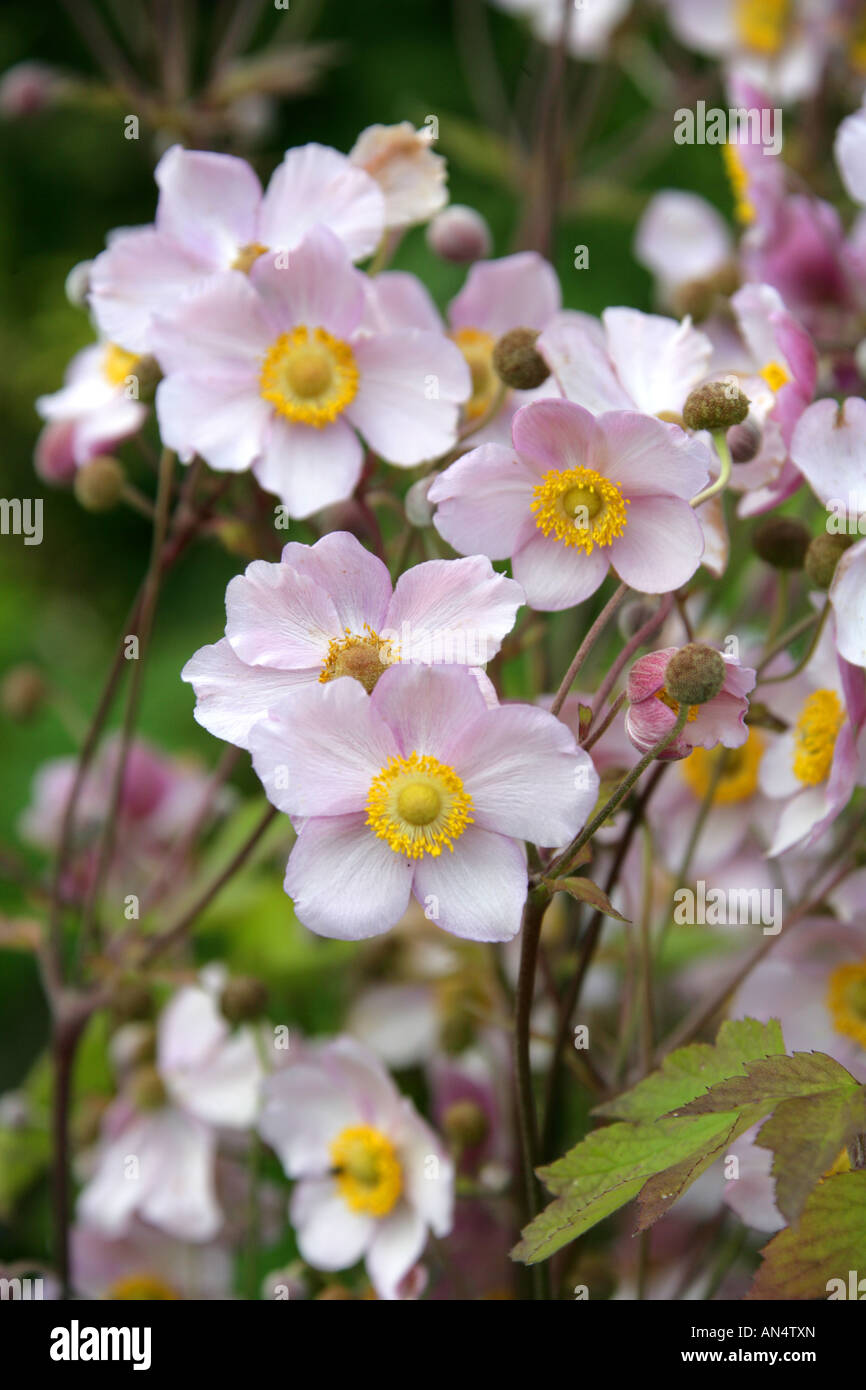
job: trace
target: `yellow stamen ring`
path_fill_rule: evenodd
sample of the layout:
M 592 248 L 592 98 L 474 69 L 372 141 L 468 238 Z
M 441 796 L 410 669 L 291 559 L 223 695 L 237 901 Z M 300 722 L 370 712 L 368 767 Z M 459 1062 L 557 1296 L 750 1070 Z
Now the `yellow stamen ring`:
M 367 1124 L 345 1128 L 329 1146 L 339 1191 L 349 1207 L 354 1211 L 377 1217 L 388 1215 L 399 1199 L 402 1189 L 402 1169 L 395 1149 L 388 1137 Z
M 751 798 L 757 792 L 759 767 L 763 751 L 763 741 L 757 730 L 752 728 L 745 744 L 735 749 L 720 748 L 711 750 L 696 747 L 680 765 L 683 778 L 696 797 L 702 800 L 714 783 L 720 761 L 722 769 L 715 784 L 714 802 L 720 805 L 741 803 Z
M 866 1049 L 866 960 L 840 965 L 831 973 L 828 983 L 827 1003 L 836 1031 L 855 1040 Z
M 282 335 L 270 347 L 264 359 L 260 376 L 260 394 L 283 416 L 293 421 L 320 428 L 333 422 L 355 397 L 359 384 L 359 373 L 351 346 L 320 328 L 310 329 L 303 324 Z
M 536 515 L 536 524 L 545 536 L 552 535 L 567 546 L 579 546 L 588 554 L 597 546 L 608 546 L 625 531 L 627 519 L 626 509 L 631 499 L 624 498 L 620 486 L 592 469 L 579 466 L 562 471 L 553 470 L 547 473 L 542 482 L 535 487 L 531 509 Z
M 837 693 L 831 689 L 819 689 L 810 695 L 804 705 L 794 731 L 795 746 L 793 768 L 795 776 L 807 786 L 814 786 L 824 781 L 828 775 L 831 767 L 837 736 L 845 720 L 845 711 Z
M 366 805 L 368 826 L 397 853 L 416 860 L 427 854 L 437 857 L 445 847 L 450 851 L 468 824 L 473 822 L 471 797 L 464 791 L 462 781 L 451 767 L 428 755 L 421 756 L 414 750 L 408 758 L 393 756 L 372 782 Z

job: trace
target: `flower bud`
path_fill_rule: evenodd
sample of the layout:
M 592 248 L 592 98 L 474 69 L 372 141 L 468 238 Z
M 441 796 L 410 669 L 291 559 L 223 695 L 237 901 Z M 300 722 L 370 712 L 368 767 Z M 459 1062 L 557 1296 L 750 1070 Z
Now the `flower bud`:
M 6 716 L 18 722 L 25 722 L 38 711 L 44 700 L 47 689 L 43 676 L 36 666 L 28 664 L 22 664 L 11 669 L 4 678 L 0 687 L 0 707 Z
M 65 278 L 64 290 L 68 301 L 74 308 L 85 308 L 90 287 L 90 276 L 93 260 L 83 260 L 72 267 Z
M 411 525 L 419 529 L 431 526 L 433 521 L 434 509 L 428 500 L 428 493 L 435 478 L 435 474 L 416 480 L 407 491 L 404 504 L 406 516 Z
M 442 1120 L 443 1129 L 450 1141 L 453 1148 L 460 1151 L 473 1148 L 480 1144 L 486 1136 L 489 1128 L 488 1117 L 477 1103 L 469 1099 L 454 1101 L 445 1111 Z
M 807 577 L 815 587 L 824 590 L 830 588 L 839 560 L 853 542 L 853 537 L 842 534 L 822 533 L 810 541 L 806 552 L 804 566 Z
M 140 980 L 132 979 L 123 979 L 116 982 L 111 992 L 110 1003 L 111 1012 L 116 1020 L 121 1023 L 145 1020 L 153 1016 L 153 998 L 150 988 Z
M 515 389 L 526 390 L 533 389 L 543 384 L 550 375 L 549 367 L 535 346 L 539 332 L 526 328 L 516 328 L 504 334 L 496 343 L 492 357 L 494 368 L 504 384 Z
M 167 1094 L 161 1078 L 155 1066 L 145 1064 L 134 1071 L 129 1080 L 129 1090 L 134 1106 L 140 1110 L 155 1110 L 163 1107 L 167 1101 Z
M 746 419 L 741 423 L 730 428 L 726 437 L 733 464 L 744 464 L 752 461 L 760 451 L 762 444 L 762 433 L 758 427 L 753 421 Z
M 466 264 L 489 256 L 492 248 L 492 238 L 487 222 L 475 209 L 454 203 L 436 215 L 427 228 L 426 237 L 428 246 L 433 253 L 448 261 L 460 264 Z
M 115 507 L 120 500 L 125 482 L 125 475 L 123 467 L 117 459 L 109 455 L 99 455 L 92 459 L 78 470 L 74 478 L 73 489 L 77 500 L 85 510 L 97 513 L 108 511 Z
M 719 652 L 701 643 L 689 643 L 674 654 L 666 666 L 664 682 L 666 692 L 680 705 L 692 706 L 706 703 L 719 694 L 723 685 L 726 673 L 724 660 Z
M 740 423 L 747 417 L 750 401 L 735 383 L 717 381 L 708 383 L 692 391 L 686 399 L 683 409 L 683 421 L 690 430 L 725 430 Z
M 628 603 L 621 609 L 617 619 L 617 624 L 621 635 L 627 640 L 631 639 L 650 619 L 657 610 L 657 604 L 651 600 L 640 598 Z
M 252 1021 L 262 1017 L 266 1008 L 268 995 L 267 988 L 263 982 L 253 977 L 238 976 L 229 980 L 224 987 L 220 999 L 220 1006 L 223 1016 L 233 1025 Z
M 777 569 L 786 570 L 802 570 L 811 539 L 809 529 L 800 521 L 793 518 L 775 516 L 767 519 L 756 530 L 753 536 L 753 547 L 757 555 L 766 563 Z

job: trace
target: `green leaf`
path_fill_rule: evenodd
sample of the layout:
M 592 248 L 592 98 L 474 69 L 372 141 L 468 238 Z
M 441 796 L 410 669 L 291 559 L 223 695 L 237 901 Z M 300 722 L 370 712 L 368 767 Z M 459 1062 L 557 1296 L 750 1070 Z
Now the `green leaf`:
M 709 1116 L 683 1120 L 661 1119 L 651 1125 L 615 1124 L 592 1133 L 561 1159 L 539 1171 L 539 1175 L 558 1198 L 525 1228 L 522 1240 L 513 1253 L 514 1257 L 531 1264 L 544 1259 L 636 1196 L 648 1178 L 686 1160 L 696 1164 L 704 1153 L 724 1143 L 736 1117 Z
M 672 1111 L 678 1115 L 717 1113 L 739 1108 L 743 1105 L 764 1102 L 768 1110 L 781 1101 L 840 1089 L 845 1090 L 857 1089 L 859 1084 L 842 1065 L 823 1053 L 801 1053 L 750 1059 L 745 1065 L 745 1075 L 738 1075 L 714 1084 L 706 1095 L 698 1097 Z
M 661 1069 L 618 1097 L 596 1108 L 593 1113 L 604 1117 L 651 1122 L 685 1105 L 714 1085 L 734 1076 L 744 1074 L 746 1061 L 784 1053 L 784 1043 L 780 1026 L 777 1019 L 764 1023 L 750 1018 L 723 1022 L 715 1044 L 694 1044 L 677 1050 L 666 1057 Z
M 581 876 L 544 880 L 545 886 L 552 892 L 565 892 L 578 901 L 586 903 L 602 913 L 624 923 L 630 921 L 613 907 L 608 896 L 598 885 L 588 878 Z
M 853 1090 L 840 1088 L 820 1095 L 790 1099 L 778 1105 L 773 1115 L 762 1127 L 756 1139 L 757 1145 L 774 1151 L 773 1170 L 776 1206 L 789 1222 L 798 1222 L 811 1191 L 846 1147 L 859 1135 L 866 1133 L 866 1087 L 858 1087 Z
M 779 1232 L 762 1251 L 762 1264 L 747 1298 L 754 1300 L 812 1300 L 850 1296 L 849 1273 L 863 1270 L 866 1247 L 866 1169 L 829 1177 L 819 1183 L 807 1200 L 799 1224 Z

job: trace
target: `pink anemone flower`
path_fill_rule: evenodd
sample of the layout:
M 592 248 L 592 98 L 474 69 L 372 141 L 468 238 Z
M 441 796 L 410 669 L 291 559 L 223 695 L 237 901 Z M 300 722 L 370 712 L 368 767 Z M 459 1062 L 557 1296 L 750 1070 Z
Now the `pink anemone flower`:
M 725 674 L 722 690 L 711 700 L 691 708 L 684 729 L 659 756 L 663 760 L 676 760 L 687 757 L 695 747 L 710 749 L 720 744 L 733 750 L 746 744 L 749 732 L 744 720 L 748 707 L 747 695 L 754 688 L 756 677 L 755 669 L 740 666 L 738 659 L 723 655 Z M 671 647 L 649 653 L 635 662 L 630 671 L 627 684 L 629 706 L 626 718 L 626 730 L 635 747 L 644 754 L 673 728 L 679 713 L 679 705 L 665 690 L 665 673 L 669 662 L 678 649 Z
M 350 674 L 370 689 L 388 666 L 396 663 L 459 664 L 480 668 L 498 652 L 502 640 L 511 629 L 524 595 L 517 582 L 496 573 L 487 557 L 427 561 L 403 573 L 393 588 L 386 566 L 348 532 L 332 532 L 311 546 L 288 543 L 278 564 L 256 560 L 228 584 L 226 637 L 199 650 L 184 667 L 181 677 L 192 684 L 197 697 L 195 719 L 216 736 L 247 749 L 251 727 L 287 692 Z
M 598 779 L 588 755 L 579 750 L 566 726 L 541 709 L 516 704 L 489 708 L 471 674 L 460 667 L 398 665 L 385 671 L 369 698 L 357 680 L 340 678 L 320 689 L 299 690 L 275 708 L 249 733 L 254 766 L 272 803 L 295 819 L 299 834 L 287 867 L 285 886 L 301 922 L 320 935 L 349 940 L 381 935 L 400 920 L 414 894 L 430 920 L 458 936 L 481 941 L 505 941 L 517 934 L 528 887 L 524 840 L 547 846 L 563 846 L 576 834 L 596 803 Z
M 543 400 L 524 406 L 514 418 L 512 449 L 493 444 L 477 448 L 456 461 L 434 481 L 427 498 L 436 505 L 435 527 L 456 550 L 464 554 L 480 550 L 494 559 L 511 557 L 514 576 L 523 587 L 529 604 L 539 610 L 561 610 L 582 602 L 599 588 L 611 567 L 631 587 L 650 594 L 676 590 L 696 572 L 704 550 L 703 531 L 690 502 L 708 478 L 709 451 L 678 427 L 630 410 L 612 411 L 597 417 L 571 401 Z
M 262 256 L 247 274 L 227 272 L 155 327 L 155 346 L 165 374 L 155 401 L 164 442 L 188 462 L 197 452 L 217 471 L 253 470 L 262 487 L 277 494 L 291 516 L 303 517 L 350 496 L 360 476 L 364 454 L 359 432 L 370 447 L 391 463 L 409 468 L 444 452 L 455 443 L 459 404 L 470 394 L 469 370 L 458 349 L 441 334 L 418 331 L 372 332 L 364 325 L 365 279 L 352 265 L 343 244 L 325 227 L 316 227 L 293 252 Z

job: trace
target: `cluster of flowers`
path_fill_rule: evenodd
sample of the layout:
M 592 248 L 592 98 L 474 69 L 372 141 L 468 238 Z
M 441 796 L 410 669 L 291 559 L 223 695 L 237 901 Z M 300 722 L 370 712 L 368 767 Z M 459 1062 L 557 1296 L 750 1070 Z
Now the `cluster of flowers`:
M 564 309 L 555 270 L 534 251 L 488 260 L 487 232 L 470 212 L 445 208 L 444 167 L 427 134 L 406 125 L 364 131 L 349 156 L 314 144 L 289 151 L 264 192 L 250 165 L 232 156 L 169 148 L 156 169 L 159 198 L 154 226 L 117 232 L 87 271 L 88 301 L 100 338 L 73 361 L 63 390 L 38 402 L 45 423 L 35 463 L 43 479 L 64 483 L 145 426 L 148 382 L 162 442 L 185 462 L 253 477 L 289 518 L 307 519 L 351 498 L 372 459 L 416 472 L 406 510 L 456 552 L 391 575 L 351 531 L 327 528 L 315 544 L 287 543 L 278 562 L 256 559 L 227 586 L 225 635 L 185 665 L 202 727 L 248 753 L 268 798 L 295 828 L 284 884 L 300 922 L 319 936 L 359 941 L 422 918 L 465 942 L 509 943 L 520 931 L 533 864 L 556 870 L 587 826 L 601 872 L 614 862 L 624 812 L 607 798 L 639 753 L 673 766 L 646 806 L 659 861 L 648 870 L 637 840 L 623 860 L 615 899 L 631 917 L 666 907 L 672 877 L 699 872 L 715 886 L 777 887 L 805 887 L 866 773 L 866 476 L 863 352 L 826 353 L 828 338 L 849 340 L 863 316 L 863 219 L 846 232 L 834 208 L 792 186 L 782 159 L 744 140 L 726 147 L 745 229 L 737 246 L 717 211 L 689 193 L 660 192 L 642 217 L 635 248 L 672 317 L 614 306 L 600 317 Z M 419 1296 L 426 1236 L 452 1230 L 455 1159 L 382 1069 L 425 1060 L 443 1097 L 455 1083 L 434 1066 L 443 1013 L 440 970 L 415 966 L 402 981 L 372 988 L 354 1007 L 348 1037 L 275 1048 L 270 1029 L 232 1011 L 231 982 L 215 972 L 175 993 L 148 1040 L 131 1028 L 115 1035 L 120 1093 L 87 1160 L 76 1235 L 80 1288 L 103 1292 L 142 1260 L 182 1287 L 177 1241 L 225 1251 L 231 1243 L 220 1196 L 256 1130 L 295 1180 L 290 1213 L 304 1261 L 325 1272 L 365 1263 L 379 1297 Z M 735 999 L 734 1011 L 782 1016 L 788 1045 L 822 1046 L 866 1078 L 866 941 L 855 917 L 863 870 L 837 883 L 820 916 L 800 922 Z M 626 659 L 654 642 L 628 669 L 623 700 L 609 712 L 606 688 L 525 703 L 502 700 L 485 667 L 498 658 L 524 604 L 540 613 L 572 609 L 595 595 L 610 573 L 638 596 L 621 620 Z M 755 545 L 777 575 L 807 566 L 817 639 L 799 666 L 747 622 L 735 651 L 692 580 L 726 573 L 731 548 L 722 495 L 735 490 L 740 520 L 774 512 L 806 485 L 824 508 L 843 502 L 844 535 L 817 535 L 785 516 L 765 518 Z M 798 83 L 816 58 L 806 3 L 764 64 L 734 62 L 749 6 L 670 4 L 681 38 L 730 57 L 732 92 L 758 110 Z M 120 807 L 147 857 L 201 822 L 201 774 L 165 763 L 142 745 L 125 771 Z M 444 320 L 419 279 L 378 265 L 404 227 L 431 219 L 430 246 L 473 263 Z M 482 1097 L 487 1126 L 467 1138 L 462 1153 L 486 1141 L 511 1163 L 509 1106 L 498 1099 L 500 1057 L 491 1045 L 464 1065 L 457 1095 Z M 73 769 L 62 763 L 43 772 L 23 830 L 50 848 Z M 843 121 L 834 148 L 851 200 L 866 208 L 866 108 Z M 779 1224 L 760 1151 L 746 1150 L 757 1180 L 729 1197 L 756 1226 Z M 111 745 L 87 787 L 84 810 L 97 825 L 115 756 Z M 669 675 L 710 652 L 715 677 L 705 693 Z M 629 7 L 587 6 L 596 48 Z M 90 847 L 85 836 L 67 894 L 86 892 Z M 214 1257 L 207 1277 L 224 1293 L 228 1267 Z M 756 613 L 782 585 L 763 577 Z M 754 27 L 745 36 L 765 57 L 770 47 Z M 702 987 L 697 965 L 681 987 Z

